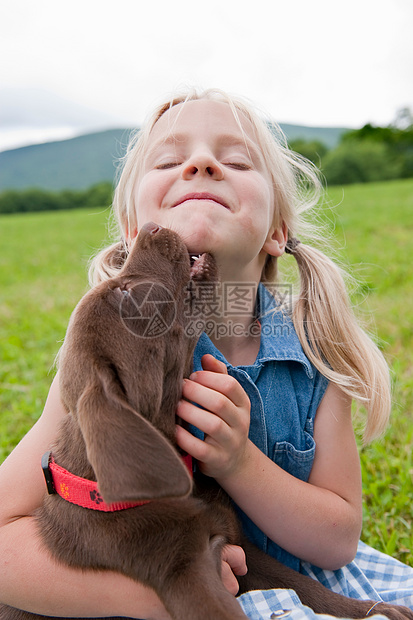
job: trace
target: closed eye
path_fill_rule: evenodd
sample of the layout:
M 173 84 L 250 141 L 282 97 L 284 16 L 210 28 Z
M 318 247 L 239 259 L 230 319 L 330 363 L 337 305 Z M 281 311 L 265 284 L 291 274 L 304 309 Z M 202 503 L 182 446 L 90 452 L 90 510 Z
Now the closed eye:
M 240 162 L 225 162 L 224 165 L 238 170 L 251 170 L 252 168 L 252 166 L 246 163 Z
M 244 162 L 223 162 L 223 165 L 238 170 L 243 170 L 247 171 L 252 169 L 252 165 L 248 164 Z M 181 162 L 177 161 L 168 162 L 157 164 L 154 168 L 157 170 L 167 170 L 181 165 Z
M 155 169 L 160 170 L 164 170 L 175 167 L 180 165 L 180 162 L 164 162 L 166 163 L 162 163 L 155 166 Z

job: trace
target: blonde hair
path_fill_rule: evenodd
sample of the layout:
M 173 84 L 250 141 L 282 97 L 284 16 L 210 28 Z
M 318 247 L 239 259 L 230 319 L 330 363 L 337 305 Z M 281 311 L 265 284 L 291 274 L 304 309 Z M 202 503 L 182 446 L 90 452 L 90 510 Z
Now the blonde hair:
M 289 237 L 310 240 L 305 243 L 299 243 L 292 253 L 297 261 L 301 286 L 293 305 L 292 319 L 304 351 L 312 363 L 324 376 L 365 407 L 368 413 L 363 440 L 369 441 L 381 434 L 387 425 L 390 409 L 390 384 L 388 367 L 382 354 L 372 340 L 360 326 L 352 310 L 344 280 L 345 272 L 313 244 L 321 242 L 319 228 L 308 216 L 312 208 L 318 204 L 322 190 L 318 172 L 312 164 L 289 149 L 284 136 L 277 124 L 265 122 L 248 102 L 218 90 L 209 89 L 200 93 L 193 91 L 172 98 L 158 107 L 143 128 L 132 137 L 122 163 L 121 172 L 114 196 L 113 214 L 117 224 L 118 241 L 100 252 L 91 263 L 90 276 L 92 285 L 116 275 L 127 256 L 126 238 L 137 227 L 134 200 L 134 190 L 141 174 L 148 143 L 153 128 L 162 115 L 174 106 L 196 100 L 214 100 L 228 103 L 241 130 L 241 118 L 245 118 L 251 123 L 273 185 L 275 203 L 274 214 L 276 226 L 286 225 Z M 274 282 L 277 275 L 277 259 L 269 255 L 262 274 L 262 282 Z

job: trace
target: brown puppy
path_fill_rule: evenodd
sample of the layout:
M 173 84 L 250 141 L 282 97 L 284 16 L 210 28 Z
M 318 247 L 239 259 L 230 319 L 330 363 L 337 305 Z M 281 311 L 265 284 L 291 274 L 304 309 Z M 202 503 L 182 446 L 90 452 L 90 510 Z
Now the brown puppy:
M 70 502 L 70 488 L 61 482 L 59 494 L 48 495 L 37 515 L 40 536 L 57 560 L 74 567 L 118 571 L 155 589 L 174 620 L 246 620 L 237 600 L 224 587 L 220 578 L 221 550 L 226 543 L 243 545 L 247 556 L 248 574 L 240 579 L 240 591 L 271 588 L 293 588 L 304 603 L 318 612 L 341 617 L 364 618 L 375 602 L 349 599 L 331 592 L 318 583 L 282 565 L 257 549 L 243 537 L 227 496 L 212 479 L 196 476 L 195 484 L 175 445 L 175 411 L 181 392 L 182 379 L 190 374 L 193 352 L 198 334 L 189 329 L 191 296 L 201 294 L 203 285 L 217 281 L 217 268 L 211 255 L 203 254 L 191 268 L 186 247 L 177 234 L 153 224 L 144 226 L 119 276 L 100 284 L 85 295 L 72 316 L 60 358 L 61 396 L 68 413 L 52 451 L 55 462 L 76 476 L 98 482 L 99 489 L 89 492 L 90 500 L 98 506 L 107 503 L 123 503 L 118 510 L 107 512 L 86 508 Z M 381 603 L 372 610 L 394 620 L 413 619 L 413 611 Z M 0 605 L 0 619 L 32 620 L 41 617 Z M 143 505 L 127 508 L 128 502 L 151 500 Z

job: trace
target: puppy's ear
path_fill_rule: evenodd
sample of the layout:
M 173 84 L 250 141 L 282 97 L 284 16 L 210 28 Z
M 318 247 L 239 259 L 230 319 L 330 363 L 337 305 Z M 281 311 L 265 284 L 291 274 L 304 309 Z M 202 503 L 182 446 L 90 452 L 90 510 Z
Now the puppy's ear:
M 86 445 L 88 458 L 95 472 L 100 492 L 107 503 L 183 497 L 188 495 L 192 488 L 192 481 L 187 468 L 177 452 L 166 438 L 142 416 L 131 408 L 125 400 L 116 395 L 116 391 L 112 394 L 96 374 L 90 381 L 78 403 L 78 419 Z

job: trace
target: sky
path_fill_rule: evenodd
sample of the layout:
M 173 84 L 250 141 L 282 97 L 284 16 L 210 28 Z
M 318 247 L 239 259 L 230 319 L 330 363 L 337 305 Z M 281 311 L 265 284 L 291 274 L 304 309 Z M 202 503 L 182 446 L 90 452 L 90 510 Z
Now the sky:
M 280 0 L 211 0 L 207 2 L 180 0 L 73 0 L 63 3 L 52 0 L 14 0 L 1 3 L 0 12 L 0 150 L 103 128 L 139 126 L 156 104 L 177 90 L 194 86 L 201 88 L 216 87 L 249 99 L 267 116 L 279 122 L 317 126 L 360 127 L 369 122 L 385 126 L 393 121 L 399 108 L 413 107 L 413 0 Z

